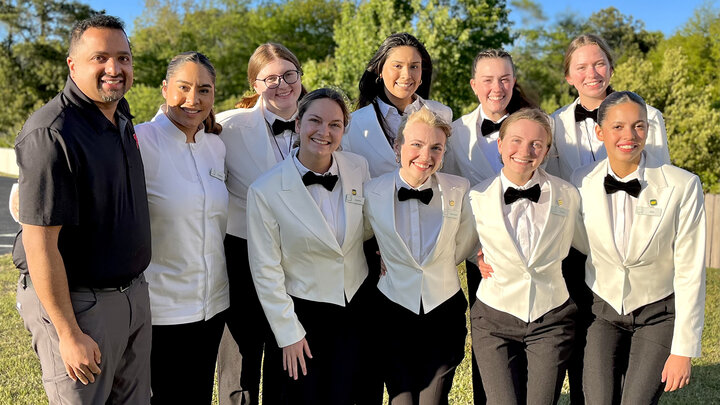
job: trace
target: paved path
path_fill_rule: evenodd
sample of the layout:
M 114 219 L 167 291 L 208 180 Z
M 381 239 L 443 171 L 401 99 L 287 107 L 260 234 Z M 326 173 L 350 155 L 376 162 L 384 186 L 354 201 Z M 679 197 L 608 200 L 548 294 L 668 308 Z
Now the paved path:
M 11 252 L 15 236 L 20 226 L 11 218 L 8 208 L 8 200 L 11 187 L 17 180 L 17 179 L 5 177 L 0 177 L 0 254 L 5 254 Z

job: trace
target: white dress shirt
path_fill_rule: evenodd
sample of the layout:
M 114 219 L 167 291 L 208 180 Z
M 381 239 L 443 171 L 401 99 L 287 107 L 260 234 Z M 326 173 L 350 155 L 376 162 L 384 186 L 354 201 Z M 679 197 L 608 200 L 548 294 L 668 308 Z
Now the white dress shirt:
M 525 184 L 521 186 L 517 186 L 508 179 L 501 170 L 500 176 L 503 195 L 508 188 L 512 187 L 520 190 L 524 190 L 528 189 L 536 184 L 540 184 L 541 192 L 539 200 L 535 203 L 526 198 L 522 198 L 517 200 L 511 204 L 503 204 L 503 211 L 505 223 L 509 233 L 522 255 L 525 262 L 528 262 L 537 244 L 541 232 L 546 222 L 550 205 L 550 186 L 545 175 L 536 170 L 531 179 Z
M 496 123 L 502 122 L 508 115 L 504 115 L 501 119 L 496 122 L 487 117 L 481 107 L 479 116 L 476 124 L 477 126 L 477 136 L 478 144 L 491 166 L 495 173 L 496 174 L 500 172 L 503 166 L 499 152 L 497 141 L 499 138 L 499 131 L 496 131 L 484 137 L 481 130 L 482 121 L 486 119 Z
M 627 256 L 627 250 L 629 238 L 634 216 L 634 212 L 637 205 L 637 198 L 633 198 L 624 191 L 619 191 L 607 195 L 609 209 L 615 245 L 620 255 L 624 260 Z M 645 164 L 645 159 L 643 155 L 637 169 L 625 177 L 621 178 L 614 173 L 609 164 L 607 166 L 607 173 L 618 181 L 627 182 L 636 179 L 644 186 L 643 175 Z
M 261 108 L 263 109 L 263 114 L 268 126 L 268 135 L 269 135 L 273 151 L 277 162 L 284 160 L 289 155 L 293 147 L 293 141 L 299 139 L 294 132 L 289 130 L 284 130 L 282 134 L 277 135 L 273 135 L 271 126 L 275 120 L 286 121 L 290 121 L 294 122 L 297 115 L 297 111 L 289 120 L 286 120 L 273 113 L 266 108 L 263 103 Z
M 579 149 L 581 165 L 586 165 L 598 160 L 598 151 L 604 147 L 604 143 L 597 138 L 595 131 L 596 122 L 591 118 L 587 118 L 584 120 L 576 123 L 577 144 L 579 145 Z
M 136 126 L 136 133 L 144 164 L 152 237 L 152 260 L 145 273 L 149 288 L 153 325 L 174 325 L 207 320 L 229 307 L 228 283 L 223 244 L 227 223 L 228 193 L 225 184 L 225 146 L 217 135 L 205 133 L 202 129 L 195 134 L 195 143 L 186 143 L 186 135 L 173 124 L 161 109 L 153 120 Z
M 342 195 L 342 188 L 338 181 L 332 191 L 328 191 L 325 187 L 319 184 L 315 184 L 307 186 L 308 191 L 320 210 L 327 224 L 334 235 L 340 246 L 342 246 L 344 241 L 345 228 L 344 207 Z M 298 160 L 297 155 L 293 155 L 293 160 L 299 172 L 301 179 L 309 170 Z M 325 173 L 312 172 L 318 175 L 338 175 L 337 163 L 333 160 L 329 170 Z
M 443 215 L 441 198 L 434 177 L 430 177 L 427 181 L 415 190 L 422 190 L 430 188 L 433 190 L 433 198 L 427 206 L 417 199 L 413 198 L 403 201 L 397 200 L 397 191 L 402 187 L 413 189 L 402 177 L 398 170 L 396 179 L 395 208 L 395 224 L 398 233 L 409 249 L 413 257 L 417 263 L 423 263 L 436 244 L 442 223 Z
M 402 122 L 405 116 L 421 109 L 423 105 L 421 97 L 416 97 L 414 101 L 405 108 L 402 115 L 400 114 L 395 106 L 385 103 L 380 97 L 376 98 L 381 113 L 384 118 L 387 125 L 388 134 L 393 140 L 397 137 L 397 133 Z

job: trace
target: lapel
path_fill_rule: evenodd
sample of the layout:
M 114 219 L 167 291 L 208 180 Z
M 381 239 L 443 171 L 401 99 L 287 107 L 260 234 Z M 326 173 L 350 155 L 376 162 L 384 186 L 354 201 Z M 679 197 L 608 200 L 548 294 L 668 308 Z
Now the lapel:
M 613 257 L 616 263 L 622 263 L 623 261 L 614 243 L 614 234 L 612 228 L 607 195 L 604 188 L 604 179 L 608 172 L 608 160 L 606 159 L 601 162 L 588 174 L 583 182 L 582 188 L 586 190 L 582 197 L 584 206 L 592 205 L 596 208 L 591 210 L 584 209 L 584 219 L 588 233 L 589 238 L 599 241 L 597 246 L 607 246 L 606 252 Z M 589 219 L 587 215 L 591 216 Z
M 368 114 L 365 114 L 364 119 L 367 125 L 361 125 L 363 135 L 376 153 L 385 160 L 397 166 L 395 159 L 395 154 L 392 148 L 386 138 L 375 113 L 375 108 L 371 105 L 367 105 Z
M 468 166 L 469 170 L 475 174 L 477 179 L 484 179 L 492 177 L 495 173 L 486 156 L 478 143 L 478 136 L 483 136 L 478 133 L 478 121 L 481 117 L 481 104 L 474 111 L 463 118 L 463 123 L 469 130 L 469 138 L 466 142 L 462 142 L 464 149 L 467 144 L 468 149 L 463 150 L 468 159 L 461 162 L 465 165 Z
M 336 252 L 342 254 L 341 249 L 332 231 L 325 220 L 319 208 L 303 183 L 293 159 L 289 158 L 281 162 L 281 189 L 278 194 L 285 204 L 290 212 L 294 214 L 300 224 L 306 227 L 321 241 Z
M 557 235 L 564 229 L 563 222 L 572 219 L 567 217 L 572 214 L 567 210 L 567 216 L 553 214 L 553 207 L 561 208 L 565 194 L 562 190 L 563 186 L 552 181 L 550 176 L 544 173 L 550 187 L 549 207 L 546 220 L 541 229 L 539 237 L 534 249 L 528 260 L 529 267 L 535 267 L 535 262 L 539 259 L 538 254 L 545 252 L 552 243 L 556 242 Z
M 484 193 L 479 194 L 480 197 L 477 203 L 477 212 L 484 212 L 483 216 L 492 229 L 498 231 L 491 236 L 494 241 L 491 245 L 509 247 L 505 249 L 507 258 L 512 260 L 511 265 L 518 267 L 524 267 L 525 263 L 522 258 L 523 257 L 518 248 L 516 241 L 511 238 L 509 231 L 505 222 L 505 215 L 503 212 L 503 196 L 501 179 L 498 174 L 491 184 Z M 507 251 L 511 245 L 513 254 L 509 254 Z
M 348 198 L 359 197 L 363 197 L 363 173 L 360 167 L 348 160 L 340 153 L 334 152 L 333 157 L 337 163 L 340 182 L 342 189 L 342 193 L 345 224 L 345 234 L 343 240 L 343 246 L 349 242 L 351 232 L 357 232 L 357 226 L 362 227 L 362 209 L 348 209 L 353 203 L 349 202 Z
M 247 129 L 243 131 L 245 135 L 241 138 L 245 145 L 250 159 L 254 161 L 256 167 L 263 173 L 276 164 L 275 157 L 270 141 L 268 129 L 263 113 L 262 104 L 264 100 L 260 97 L 251 112 L 252 119 L 247 120 Z
M 439 196 L 441 198 L 442 216 L 442 220 L 441 227 L 433 247 L 424 260 L 422 264 L 423 266 L 434 261 L 439 246 L 443 246 L 447 243 L 455 244 L 454 235 L 447 225 L 447 218 L 446 214 L 449 209 L 457 209 L 450 206 L 452 200 L 452 206 L 461 206 L 464 196 L 460 188 L 447 182 L 445 177 L 437 174 L 433 174 L 438 186 Z M 448 239 L 452 236 L 452 241 Z M 460 214 L 458 211 L 458 219 Z
M 644 179 L 648 185 L 643 189 L 638 197 L 637 206 L 630 232 L 628 251 L 626 263 L 636 263 L 640 257 L 645 251 L 656 234 L 660 223 L 666 212 L 673 189 L 673 187 L 668 185 L 661 168 L 659 167 L 651 167 L 649 154 L 645 154 L 646 158 L 646 166 L 644 172 Z M 659 211 L 657 215 L 639 215 L 637 209 Z M 654 200 L 654 205 L 650 202 Z
M 578 143 L 577 133 L 574 112 L 576 106 L 579 102 L 579 98 L 566 109 L 559 114 L 564 130 L 564 137 L 558 140 L 563 146 L 558 152 L 562 159 L 566 161 L 571 170 L 580 166 L 581 162 L 580 157 L 580 147 Z

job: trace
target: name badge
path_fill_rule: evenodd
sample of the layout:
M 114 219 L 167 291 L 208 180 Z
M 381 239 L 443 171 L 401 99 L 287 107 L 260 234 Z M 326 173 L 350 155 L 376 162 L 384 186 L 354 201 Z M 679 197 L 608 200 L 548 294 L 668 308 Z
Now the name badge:
M 220 180 L 224 182 L 226 179 L 226 175 L 224 171 L 213 169 L 211 167 L 210 172 L 210 176 Z
M 346 193 L 345 200 L 348 203 L 359 205 L 363 205 L 365 200 L 365 198 L 361 196 L 357 195 L 347 194 Z
M 460 210 L 456 209 L 445 209 L 443 215 L 445 217 L 452 218 L 454 219 L 459 218 L 460 214 Z
M 565 217 L 568 215 L 568 210 L 565 208 L 558 206 L 555 205 L 551 206 L 550 212 L 555 215 L 557 215 Z
M 636 209 L 635 213 L 638 215 L 659 216 L 661 216 L 662 212 L 662 208 L 656 207 L 636 207 Z

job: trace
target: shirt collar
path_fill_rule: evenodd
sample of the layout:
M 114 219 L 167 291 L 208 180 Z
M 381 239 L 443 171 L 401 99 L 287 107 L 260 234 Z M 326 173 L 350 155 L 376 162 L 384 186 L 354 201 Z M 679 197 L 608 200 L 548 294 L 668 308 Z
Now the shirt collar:
M 396 107 L 385 102 L 380 97 L 376 97 L 376 100 L 381 113 L 383 117 L 387 118 L 388 114 L 392 111 L 399 115 L 398 111 Z M 424 103 L 421 97 L 415 94 L 415 100 L 405 108 L 404 114 L 411 113 L 419 110 L 424 104 Z
M 404 179 L 400 173 L 399 168 L 396 174 L 396 190 L 399 190 L 402 186 L 409 189 L 422 190 L 429 188 L 433 188 L 435 180 L 434 181 L 435 174 L 431 175 L 423 184 L 416 188 L 410 186 L 408 182 Z
M 518 186 L 511 181 L 505 176 L 503 170 L 500 171 L 500 177 L 502 189 L 503 193 L 510 187 L 520 190 L 524 190 L 528 189 L 536 184 L 542 185 L 546 180 L 546 176 L 541 171 L 536 169 L 533 174 L 530 180 L 522 186 Z
M 80 112 L 94 124 L 93 127 L 106 129 L 108 127 L 115 129 L 122 130 L 123 125 L 121 125 L 122 121 L 120 117 L 126 121 L 127 126 L 133 117 L 130 113 L 129 105 L 124 97 L 119 101 L 115 112 L 116 116 L 117 128 L 108 120 L 93 100 L 92 100 L 80 90 L 70 76 L 68 75 L 65 86 L 62 93 L 69 101 L 79 107 Z
M 265 108 L 264 102 L 262 105 L 263 113 L 263 115 L 266 121 L 271 125 L 276 119 L 282 121 L 287 121 L 287 122 L 296 120 L 297 115 L 297 110 L 289 120 L 287 120 L 277 115 L 269 110 L 270 109 Z
M 607 166 L 607 174 L 611 175 L 614 178 L 619 181 L 627 182 L 637 178 L 640 182 L 644 181 L 645 157 L 645 152 L 643 151 L 640 161 L 636 170 L 626 176 L 621 178 L 614 173 L 610 165 L 609 159 Z
M 477 123 L 479 125 L 481 125 L 483 120 L 486 119 L 491 121 L 495 123 L 499 123 L 509 116 L 509 114 L 506 114 L 503 116 L 496 122 L 489 118 L 487 116 L 482 108 L 482 105 L 480 105 L 480 118 Z
M 300 174 L 300 177 L 304 176 L 307 172 L 312 171 L 307 168 L 301 163 L 297 157 L 297 150 L 293 155 L 293 161 Z M 337 164 L 333 156 L 331 165 L 328 171 L 323 173 L 312 172 L 318 175 L 338 175 L 338 169 Z
M 151 121 L 158 123 L 165 133 L 171 135 L 173 139 L 183 143 L 187 143 L 187 135 L 179 129 L 169 118 L 166 113 L 167 109 L 166 103 L 160 106 L 158 111 Z M 204 126 L 203 126 L 195 133 L 195 143 L 201 142 L 205 135 Z

